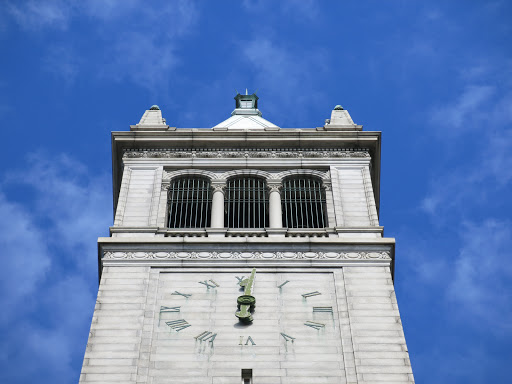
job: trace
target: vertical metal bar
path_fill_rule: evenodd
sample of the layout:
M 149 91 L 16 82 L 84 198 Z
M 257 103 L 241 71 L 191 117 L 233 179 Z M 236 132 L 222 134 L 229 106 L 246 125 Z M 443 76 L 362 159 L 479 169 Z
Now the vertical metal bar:
M 205 213 L 205 217 L 206 219 L 206 215 L 204 201 L 205 183 L 205 179 L 201 179 L 201 195 L 199 199 L 199 192 L 198 195 L 198 200 L 200 200 L 199 220 L 198 227 L 202 228 L 206 227 L 206 223 L 203 223 L 203 213 Z
M 284 200 L 285 210 L 285 227 L 290 228 L 290 223 L 289 216 L 291 211 L 290 202 L 290 196 L 289 198 L 290 193 L 289 188 L 290 188 L 290 184 L 289 180 L 285 180 L 283 187 Z
M 182 206 L 182 204 L 180 204 L 180 196 L 181 180 L 183 179 L 178 179 L 176 182 L 176 202 L 177 204 L 175 214 L 175 228 L 178 228 L 180 223 L 179 220 L 180 216 L 181 217 L 178 213 L 178 206 L 181 212 Z
M 295 215 L 294 229 L 295 228 L 298 226 L 298 213 L 297 200 L 297 196 L 296 181 L 297 180 L 293 179 L 294 201 Z
M 262 214 L 263 220 L 263 227 L 269 227 L 268 216 L 267 214 L 269 209 L 268 202 L 268 197 L 267 186 L 265 180 L 262 180 L 261 185 L 262 183 L 261 194 L 262 192 L 263 206 Z
M 192 195 L 193 203 L 193 207 L 195 207 L 195 211 L 193 221 L 193 225 L 194 229 L 199 227 L 198 222 L 199 217 L 198 212 L 199 207 L 200 203 L 199 195 L 200 189 L 199 191 L 199 186 L 201 179 L 197 178 L 194 179 Z
M 266 194 L 264 182 L 262 179 L 258 178 L 255 182 L 257 182 L 257 191 L 256 189 L 257 196 L 254 197 L 257 198 L 257 209 L 254 214 L 257 215 L 258 224 L 258 228 L 263 228 L 266 226 L 265 217 L 265 213 L 266 209 L 265 204 L 265 192 Z
M 173 197 L 172 190 L 174 186 L 174 183 L 172 183 L 168 191 L 168 196 L 167 194 L 169 208 L 168 223 L 168 227 L 171 228 L 172 228 L 172 214 L 174 205 L 173 204 Z
M 324 205 L 325 201 L 324 196 L 324 191 L 321 186 L 319 181 L 318 183 L 318 191 L 320 200 L 320 204 L 321 216 L 320 214 L 321 222 L 321 226 L 322 228 L 325 227 L 325 220 Z
M 184 187 L 184 192 L 185 190 L 184 196 L 185 214 L 183 218 L 183 221 L 184 227 L 187 227 L 188 223 L 188 219 L 189 201 L 189 193 L 190 189 L 189 188 L 190 182 L 190 178 L 187 178 L 186 185 L 186 187 Z
M 227 184 L 227 197 L 225 205 L 226 203 L 227 205 L 227 225 L 228 227 L 232 227 L 231 214 L 231 180 L 229 180 Z
M 259 180 L 253 179 L 253 186 L 252 191 L 253 189 L 252 204 L 252 226 L 253 228 L 257 228 L 256 224 L 257 218 L 256 219 L 257 207 L 257 192 L 258 194 L 257 187 L 257 181 L 259 186 Z
M 240 227 L 244 228 L 248 226 L 246 222 L 246 202 L 248 191 L 249 193 L 247 183 L 248 183 L 250 179 L 244 178 L 242 180 L 243 185 L 242 192 L 242 197 L 241 201 L 242 207 L 242 226 Z
M 240 228 L 240 208 L 241 190 L 241 178 L 238 178 L 238 204 L 237 221 L 237 228 Z

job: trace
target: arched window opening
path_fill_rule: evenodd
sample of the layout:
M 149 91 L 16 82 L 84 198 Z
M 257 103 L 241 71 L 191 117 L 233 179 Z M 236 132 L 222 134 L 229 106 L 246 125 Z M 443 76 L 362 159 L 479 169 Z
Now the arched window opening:
M 181 177 L 173 180 L 168 191 L 168 228 L 204 228 L 210 226 L 212 195 L 210 187 L 210 180 L 205 177 Z
M 268 226 L 268 194 L 265 180 L 257 177 L 236 177 L 228 180 L 225 195 L 225 222 L 228 228 L 263 228 Z
M 289 177 L 284 180 L 281 194 L 281 198 L 283 221 L 284 228 L 322 228 L 326 227 L 326 203 L 325 192 L 322 186 L 321 180 L 313 177 L 307 177 L 302 176 L 298 177 Z

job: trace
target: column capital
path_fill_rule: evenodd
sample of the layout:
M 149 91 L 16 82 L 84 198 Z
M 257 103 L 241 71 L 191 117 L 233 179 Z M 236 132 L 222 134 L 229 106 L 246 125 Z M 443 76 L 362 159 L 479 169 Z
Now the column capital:
M 211 187 L 214 193 L 216 192 L 220 192 L 224 194 L 227 184 L 226 180 L 212 180 L 211 183 Z
M 282 180 L 278 179 L 270 179 L 272 180 L 267 180 L 267 188 L 268 188 L 270 193 L 275 192 L 281 193 L 282 184 Z

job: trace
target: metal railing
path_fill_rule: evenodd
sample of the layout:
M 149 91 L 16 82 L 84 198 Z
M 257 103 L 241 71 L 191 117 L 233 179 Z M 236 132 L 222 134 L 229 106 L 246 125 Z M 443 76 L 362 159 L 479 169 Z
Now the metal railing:
M 268 226 L 268 194 L 265 180 L 257 177 L 247 177 L 247 176 L 228 179 L 225 196 L 225 225 L 229 228 L 263 228 Z
M 201 177 L 183 177 L 172 181 L 168 191 L 168 228 L 204 228 L 210 226 L 211 214 L 212 194 L 209 179 Z
M 284 180 L 281 194 L 281 198 L 283 221 L 284 228 L 322 228 L 326 227 L 326 204 L 325 193 L 320 180 L 312 177 L 289 177 Z

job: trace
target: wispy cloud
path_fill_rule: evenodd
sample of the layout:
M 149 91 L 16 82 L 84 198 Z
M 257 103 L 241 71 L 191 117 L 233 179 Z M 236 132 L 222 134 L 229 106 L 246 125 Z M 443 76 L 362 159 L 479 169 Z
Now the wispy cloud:
M 462 133 L 466 130 L 474 128 L 475 126 L 484 122 L 489 119 L 485 108 L 496 91 L 495 86 L 485 85 L 471 85 L 466 87 L 457 100 L 453 103 L 443 107 L 437 107 L 432 116 L 434 122 L 443 126 L 443 134 L 452 135 L 458 133 Z
M 150 90 L 167 87 L 172 74 L 180 60 L 178 52 L 181 38 L 192 31 L 197 19 L 198 13 L 193 1 L 177 0 L 155 6 L 151 6 L 140 0 L 129 0 L 89 1 L 77 3 L 66 0 L 44 1 L 12 2 L 5 7 L 13 20 L 25 30 L 39 33 L 48 29 L 55 30 L 63 30 L 73 28 L 86 16 L 93 27 L 89 31 L 91 37 L 101 43 L 91 46 L 96 53 L 82 57 L 81 52 L 84 48 L 79 48 L 80 41 L 72 40 L 65 34 L 61 34 L 59 42 L 51 46 L 43 56 L 43 65 L 46 70 L 70 83 L 83 71 L 99 75 L 102 80 L 129 81 Z
M 301 19 L 306 19 L 313 20 L 318 17 L 319 11 L 320 13 L 318 2 L 311 0 L 284 0 L 277 3 L 273 1 L 265 0 L 243 0 L 242 4 L 249 12 L 268 12 L 270 8 L 274 12 L 278 13 L 282 16 L 286 15 L 288 18 L 291 14 Z
M 51 382 L 77 382 L 76 373 L 81 364 L 84 350 L 75 347 L 86 343 L 95 298 L 96 284 L 96 238 L 103 233 L 111 222 L 110 195 L 109 181 L 106 176 L 91 175 L 86 167 L 66 155 L 52 156 L 39 153 L 30 156 L 26 165 L 4 179 L 0 186 L 4 191 L 0 196 L 0 243 L 4 257 L 3 262 L 4 275 L 0 282 L 0 287 L 5 294 L 1 296 L 2 312 L 0 318 L 2 349 L 0 356 L 0 382 L 23 383 L 37 376 L 41 380 Z M 19 190 L 27 198 L 23 206 L 16 202 L 17 194 L 13 192 Z
M 46 27 L 61 29 L 67 28 L 74 11 L 73 3 L 67 0 L 40 1 L 30 0 L 28 1 L 13 1 L 6 3 L 6 8 L 8 12 L 22 28 L 29 30 L 39 30 Z
M 306 52 L 301 49 L 295 50 L 288 46 L 276 43 L 270 39 L 258 38 L 241 44 L 242 51 L 246 61 L 250 64 L 255 74 L 255 83 L 271 95 L 276 95 L 268 97 L 265 109 L 277 112 L 283 107 L 288 108 L 294 107 L 294 116 L 285 116 L 287 123 L 291 124 L 295 123 L 294 118 L 300 120 L 312 98 L 321 97 L 321 88 L 314 79 L 326 72 L 327 53 L 321 50 L 310 52 Z
M 470 222 L 464 224 L 461 235 L 462 245 L 455 263 L 455 275 L 452 279 L 448 291 L 449 298 L 463 305 L 466 311 L 477 315 L 480 322 L 483 320 L 488 327 L 503 331 L 512 331 L 512 326 L 509 321 L 512 315 L 512 293 L 509 282 L 512 278 L 512 267 L 510 262 L 512 243 L 512 226 L 510 221 L 503 221 L 488 219 L 478 224 Z

